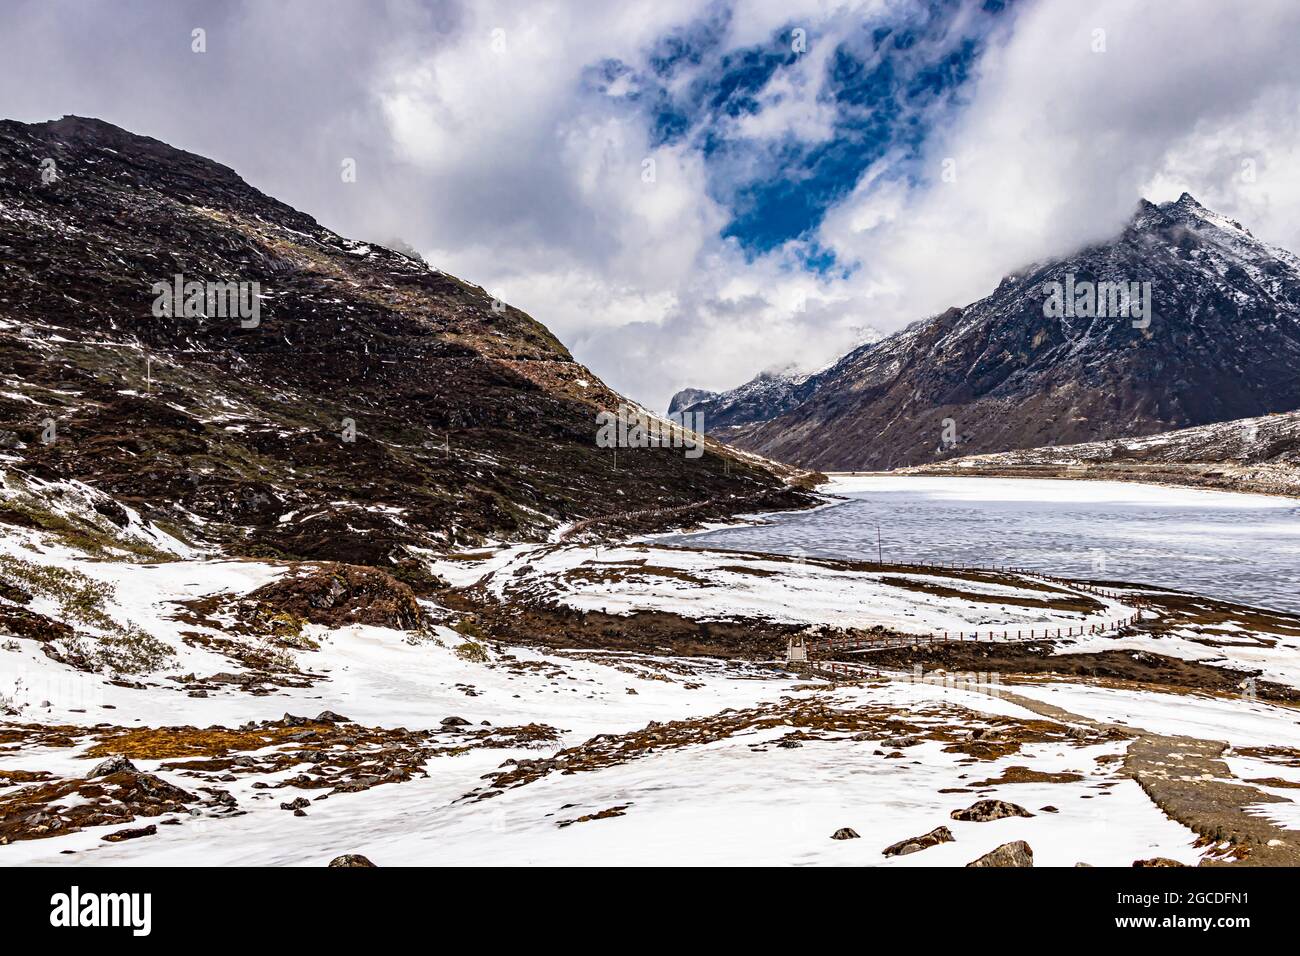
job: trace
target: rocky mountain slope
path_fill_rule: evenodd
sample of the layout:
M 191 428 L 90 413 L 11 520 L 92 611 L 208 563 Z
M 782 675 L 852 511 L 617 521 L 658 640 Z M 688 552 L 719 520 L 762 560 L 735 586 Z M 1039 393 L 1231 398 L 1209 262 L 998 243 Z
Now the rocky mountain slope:
M 703 513 L 786 506 L 802 500 L 766 463 L 713 446 L 692 460 L 676 449 L 643 447 L 617 457 L 596 445 L 596 412 L 625 402 L 573 358 L 543 325 L 478 288 L 402 253 L 342 238 L 303 214 L 255 190 L 226 167 L 97 120 L 68 117 L 41 125 L 0 121 L 0 457 L 9 490 L 0 520 L 46 526 L 60 520 L 43 509 L 21 507 L 20 487 L 32 482 L 82 482 L 106 495 L 104 508 L 124 506 L 184 541 L 231 546 L 236 553 L 382 564 L 402 560 L 411 548 L 445 548 L 493 538 L 543 539 L 562 523 L 586 517 L 706 502 Z M 257 282 L 257 318 L 158 312 L 156 282 L 172 284 L 178 274 L 186 282 Z
M 889 469 L 972 454 L 1128 437 L 1300 408 L 1300 259 L 1257 240 L 1242 225 L 1214 214 L 1187 195 L 1159 206 L 1143 201 L 1120 235 L 1060 260 L 1034 265 L 1004 278 L 994 293 L 973 304 L 918 322 L 882 342 L 857 349 L 819 377 L 808 395 L 774 419 L 732 429 L 726 439 L 767 456 L 825 470 Z M 1049 283 L 1150 283 L 1150 317 L 1087 315 L 1085 308 L 1056 318 L 1046 315 Z
M 971 456 L 906 470 L 911 473 L 1124 479 L 1300 496 L 1300 411 L 1225 422 L 1134 438 Z

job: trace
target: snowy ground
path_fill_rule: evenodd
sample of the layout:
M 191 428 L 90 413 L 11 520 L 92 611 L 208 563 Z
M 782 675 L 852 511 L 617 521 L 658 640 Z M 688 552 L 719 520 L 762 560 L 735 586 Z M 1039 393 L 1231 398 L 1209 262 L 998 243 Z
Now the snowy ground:
M 673 612 L 695 619 L 759 618 L 786 623 L 868 628 L 876 624 L 908 633 L 932 633 L 1098 626 L 1131 615 L 1135 608 L 1116 600 L 1098 598 L 1101 609 L 1091 613 L 1048 609 L 929 593 L 889 583 L 886 578 L 924 585 L 958 588 L 973 595 L 1039 600 L 1052 596 L 1030 585 L 1022 587 L 930 574 L 850 569 L 814 560 L 791 561 L 750 554 L 693 551 L 636 544 L 610 547 L 562 546 L 516 552 L 509 561 L 492 563 L 478 578 L 498 600 L 552 601 L 577 610 L 625 614 L 648 609 Z M 435 567 L 446 572 L 446 563 Z
M 468 655 L 465 634 L 439 624 L 419 634 L 371 625 L 306 626 L 302 646 L 279 647 L 276 667 L 252 683 L 209 681 L 203 697 L 189 688 L 218 672 L 241 672 L 244 660 L 209 639 L 244 641 L 215 617 L 179 621 L 182 603 L 219 595 L 240 596 L 282 578 L 282 563 L 220 559 L 169 548 L 187 561 L 139 556 L 97 561 L 43 534 L 5 527 L 0 559 L 53 569 L 104 589 L 99 615 L 74 622 L 91 643 L 129 628 L 172 652 L 159 667 L 115 681 L 47 656 L 39 639 L 0 636 L 0 833 L 40 785 L 80 779 L 133 728 L 161 728 L 150 756 L 132 756 L 136 769 L 194 794 L 225 790 L 224 804 L 203 798 L 180 810 L 0 846 L 0 864 L 321 864 L 343 853 L 363 853 L 379 864 L 728 864 L 963 865 L 1005 842 L 1026 839 L 1038 865 L 1125 865 L 1155 855 L 1196 863 L 1195 833 L 1169 819 L 1120 769 L 1128 740 L 1046 719 L 996 694 L 896 677 L 836 688 L 765 663 L 586 650 L 553 651 L 492 640 Z M 474 585 L 502 600 L 623 613 L 653 608 L 700 620 L 757 618 L 795 624 L 892 628 L 912 632 L 1081 626 L 1129 614 L 1132 606 L 1106 597 L 1094 613 L 1031 606 L 1015 601 L 1071 598 L 1021 582 L 882 571 L 728 551 L 703 552 L 636 543 L 616 546 L 514 546 L 439 559 L 432 569 L 458 587 Z M 1044 678 L 1013 689 L 1080 715 L 1152 731 L 1224 739 L 1239 748 L 1300 748 L 1300 711 L 1255 701 L 1131 691 Z M 354 750 L 379 766 L 395 749 L 419 758 L 414 776 L 357 790 L 304 786 L 307 775 L 338 764 Z M 1011 801 L 1033 815 L 967 823 L 949 816 L 983 798 Z M 1295 779 L 1286 758 L 1269 752 L 1231 765 L 1238 776 Z M 327 710 L 350 719 L 321 745 L 282 716 L 311 717 Z M 37 589 L 23 610 L 64 621 L 76 610 L 63 591 Z M 883 857 L 886 845 L 948 826 L 956 840 L 904 856 Z M 1295 647 L 1249 652 L 1287 675 L 1295 672 Z M 132 516 L 127 530 L 160 556 L 167 539 Z M 1294 803 L 1261 804 L 1259 815 L 1297 827 Z M 74 791 L 45 807 L 54 814 L 98 798 Z M 114 844 L 103 836 L 151 823 L 157 832 Z M 185 747 L 220 736 L 223 727 L 232 740 L 198 756 Z M 275 739 L 243 734 L 250 722 L 273 722 Z M 528 726 L 546 731 L 537 741 L 510 735 Z M 1291 799 L 1285 787 L 1271 782 L 1260 791 Z M 280 808 L 301 796 L 302 815 Z M 845 826 L 861 838 L 831 840 Z
M 833 691 L 748 663 L 581 652 L 553 654 L 502 645 L 482 661 L 467 661 L 454 651 L 462 636 L 440 627 L 432 639 L 412 644 L 404 633 L 380 627 L 310 628 L 321 649 L 296 653 L 299 668 L 323 679 L 309 687 L 283 687 L 263 697 L 233 689 L 202 698 L 187 697 L 165 674 L 230 668 L 229 660 L 178 641 L 174 602 L 225 591 L 246 592 L 278 577 L 284 569 L 271 563 L 217 560 L 143 564 L 84 561 L 66 549 L 44 545 L 39 556 L 10 538 L 10 551 L 72 568 L 117 587 L 111 610 L 173 646 L 178 658 L 140 689 L 113 684 L 49 660 L 32 641 L 13 641 L 0 654 L 0 682 L 23 707 L 18 720 L 70 726 L 85 732 L 74 746 L 10 746 L 0 749 L 0 768 L 81 778 L 96 761 L 84 753 L 98 738 L 92 727 L 226 726 L 332 710 L 368 727 L 437 728 L 448 715 L 499 728 L 537 722 L 560 730 L 560 739 L 546 748 L 470 749 L 429 759 L 424 777 L 315 801 L 322 792 L 279 785 L 303 769 L 302 765 L 222 783 L 246 813 L 227 817 L 204 810 L 150 836 L 112 845 L 101 839 L 120 823 L 0 847 L 0 863 L 321 863 L 344 852 L 362 852 L 381 863 L 722 863 L 963 864 L 1009 839 L 1029 839 L 1041 864 L 1126 864 L 1139 855 L 1195 859 L 1190 832 L 1168 821 L 1133 785 L 1096 758 L 1120 754 L 1123 743 L 1037 742 L 999 759 L 975 761 L 928 739 L 889 760 L 878 741 L 835 732 L 793 748 L 771 746 L 787 732 L 781 715 L 795 702 L 823 699 L 843 713 L 886 712 L 962 734 L 996 716 L 1035 722 L 1033 714 L 984 694 L 922 684 L 896 683 Z M 663 747 L 611 766 L 570 774 L 551 774 L 487 800 L 466 800 L 504 760 L 536 758 L 602 735 L 627 735 L 652 725 L 712 718 L 731 710 L 775 715 L 775 725 L 744 729 L 698 745 Z M 1082 774 L 1078 782 L 995 785 L 964 793 L 941 793 L 1016 765 Z M 954 821 L 948 815 L 982 797 L 1003 797 L 1036 814 L 979 824 Z M 795 568 L 833 590 L 819 603 L 808 593 L 791 601 L 801 607 L 830 609 L 870 582 L 842 582 L 813 564 Z M 947 825 L 957 840 L 907 857 L 884 858 L 885 845 Z M 726 583 L 746 613 L 778 606 L 766 588 L 750 593 L 741 585 L 770 579 L 743 574 Z M 136 767 L 186 789 L 221 777 L 163 768 L 166 759 L 135 759 Z M 932 625 L 960 618 L 960 610 L 937 611 L 920 601 L 913 613 Z M 280 804 L 301 795 L 312 801 L 305 818 L 281 810 Z M 558 822 L 625 806 L 618 816 L 559 826 Z M 548 559 L 572 567 L 581 549 L 556 549 Z M 833 842 L 830 833 L 851 826 L 862 839 Z M 603 549 L 601 560 L 624 560 L 624 549 Z M 0 787 L 0 800 L 19 788 Z
M 505 759 L 537 757 L 532 750 L 478 750 L 429 762 L 428 778 L 329 798 L 298 818 L 279 809 L 279 802 L 320 791 L 251 789 L 251 781 L 228 786 L 247 815 L 231 818 L 199 816 L 144 839 L 113 845 L 101 841 L 116 825 L 0 848 L 0 863 L 321 864 L 344 852 L 362 852 L 381 865 L 507 863 L 961 865 L 1005 842 L 1024 838 L 1033 845 L 1038 865 L 1128 865 L 1135 858 L 1160 855 L 1194 862 L 1193 833 L 1165 818 L 1131 781 L 1121 780 L 1097 758 L 1122 753 L 1122 741 L 1082 746 L 1067 741 L 1027 745 L 1011 756 L 976 763 L 926 740 L 892 760 L 880 755 L 880 740 L 856 741 L 843 734 L 794 748 L 752 749 L 785 736 L 785 727 L 750 731 L 700 746 L 664 749 L 606 769 L 543 778 L 480 803 L 460 800 Z M 331 708 L 364 722 L 377 714 L 408 726 L 433 725 L 449 713 L 500 724 L 539 719 L 566 729 L 564 743 L 578 743 L 599 732 L 620 734 L 648 724 L 795 699 L 826 697 L 845 709 L 888 706 L 909 719 L 928 718 L 956 731 L 982 724 L 989 715 L 1035 720 L 1020 708 L 977 693 L 922 684 L 893 683 L 862 690 L 792 690 L 791 681 L 719 667 L 692 672 L 693 690 L 657 678 L 659 661 L 647 661 L 641 678 L 609 665 L 538 655 L 566 676 L 515 679 L 494 665 L 467 665 L 443 648 L 426 645 L 379 668 L 378 635 L 337 635 L 328 664 L 350 677 L 320 694 L 288 694 L 242 709 L 226 703 L 227 723 L 281 709 L 296 713 Z M 61 747 L 0 756 L 5 768 L 42 769 L 68 775 L 84 773 L 88 762 Z M 1082 775 L 1078 783 L 1003 784 L 965 793 L 940 794 L 1016 766 Z M 1013 801 L 1036 814 L 977 824 L 952 821 L 948 813 L 988 796 Z M 910 856 L 884 858 L 884 846 L 947 825 L 957 840 Z M 624 815 L 559 827 L 559 821 L 625 805 Z M 836 842 L 828 837 L 841 827 L 853 827 L 862 839 Z M 195 784 L 182 773 L 158 773 L 183 788 Z M 480 696 L 467 699 L 454 685 L 472 681 Z M 156 771 L 161 761 L 135 761 L 141 770 Z M 404 646 L 397 635 L 388 635 L 389 650 Z

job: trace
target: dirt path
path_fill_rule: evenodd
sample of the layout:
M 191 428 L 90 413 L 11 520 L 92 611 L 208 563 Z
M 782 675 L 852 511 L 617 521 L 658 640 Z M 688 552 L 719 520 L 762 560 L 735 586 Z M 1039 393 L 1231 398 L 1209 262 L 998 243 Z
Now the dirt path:
M 1247 784 L 1227 782 L 1234 776 L 1221 756 L 1227 748 L 1226 742 L 1156 734 L 1141 728 L 1094 720 L 1004 689 L 976 690 L 1018 705 L 1038 715 L 1062 722 L 1138 733 L 1127 749 L 1122 772 L 1133 778 L 1153 802 L 1171 818 L 1197 833 L 1213 857 L 1202 860 L 1203 865 L 1300 866 L 1300 835 L 1244 811 L 1246 805 L 1284 801 Z
M 1065 724 L 1079 725 L 1137 735 L 1127 749 L 1121 772 L 1135 780 L 1151 800 L 1172 819 L 1194 831 L 1206 855 L 1200 865 L 1300 866 L 1300 834 L 1244 811 L 1250 805 L 1285 801 L 1248 784 L 1233 782 L 1234 774 L 1221 757 L 1228 748 L 1227 742 L 1157 734 L 1142 728 L 1084 717 L 1061 707 L 1008 691 L 1004 685 L 991 689 L 971 685 L 965 688 L 1023 707 L 1039 716 Z M 889 672 L 875 672 L 889 678 Z
M 600 524 L 615 524 L 633 519 L 657 519 L 682 515 L 694 511 L 717 506 L 722 499 L 715 498 L 668 508 L 645 509 L 595 516 L 577 521 L 558 535 L 557 542 L 568 541 L 588 528 Z
M 1226 782 L 1233 776 L 1226 762 L 1218 759 L 1228 747 L 1224 742 L 1144 733 L 1129 746 L 1123 770 L 1134 778 L 1152 800 L 1173 819 L 1200 834 L 1220 857 L 1204 861 L 1204 865 L 1300 866 L 1300 835 L 1244 811 L 1247 805 L 1283 801 L 1246 784 Z

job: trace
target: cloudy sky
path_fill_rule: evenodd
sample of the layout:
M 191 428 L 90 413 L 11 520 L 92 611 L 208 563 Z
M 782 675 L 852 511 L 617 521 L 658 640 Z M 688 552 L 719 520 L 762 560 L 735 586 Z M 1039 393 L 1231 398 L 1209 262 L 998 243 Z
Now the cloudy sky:
M 1161 202 L 1186 190 L 1266 239 L 1300 252 L 1300 5 L 1292 0 L 1090 0 L 931 2 L 888 0 L 651 0 L 641 2 L 255 0 L 205 3 L 176 0 L 6 0 L 0 8 L 0 116 L 32 122 L 71 113 L 98 117 L 229 164 L 255 185 L 351 237 L 409 242 L 436 266 L 475 282 L 545 322 L 608 383 L 657 408 L 682 386 L 728 388 L 767 368 L 823 365 L 854 345 L 865 326 L 887 331 L 990 292 L 1004 272 L 1109 234 L 1142 196 Z M 343 182 L 341 163 L 355 160 L 357 182 Z M 193 51 L 195 29 L 203 29 L 206 52 Z

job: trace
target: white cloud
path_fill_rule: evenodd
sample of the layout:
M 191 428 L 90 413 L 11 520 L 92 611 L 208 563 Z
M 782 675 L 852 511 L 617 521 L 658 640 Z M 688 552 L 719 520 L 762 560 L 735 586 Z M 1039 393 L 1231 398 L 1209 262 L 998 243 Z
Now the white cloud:
M 925 106 L 933 130 L 918 159 L 891 149 L 827 215 L 816 238 L 857 269 L 846 278 L 807 272 L 795 244 L 752 259 L 721 233 L 731 216 L 709 189 L 746 181 L 781 162 L 783 143 L 825 143 L 839 115 L 824 95 L 828 60 L 840 38 L 862 35 L 873 18 L 915 12 L 904 0 L 738 0 L 729 19 L 709 0 L 664 0 L 641 4 L 469 2 L 301 3 L 110 3 L 13 0 L 0 9 L 0 114 L 31 121 L 71 112 L 94 115 L 233 165 L 250 182 L 351 236 L 411 241 L 435 262 L 533 313 L 611 384 L 656 407 L 680 386 L 728 387 L 769 366 L 820 364 L 851 345 L 861 324 L 890 328 L 987 293 L 1005 270 L 1110 233 L 1141 195 L 1168 199 L 1185 189 L 1266 239 L 1300 250 L 1300 112 L 1299 6 L 1282 0 L 1236 5 L 1207 0 L 1138 4 L 1123 0 L 1022 3 L 1006 16 L 958 104 Z M 756 94 L 758 113 L 714 120 L 712 132 L 747 142 L 739 157 L 707 167 L 696 136 L 656 146 L 642 78 L 656 41 L 701 21 L 725 24 L 722 50 L 788 41 L 791 27 L 808 30 L 809 51 Z M 716 51 L 698 65 L 683 64 L 668 83 L 678 96 L 708 77 Z M 944 37 L 917 40 L 931 49 L 958 35 L 979 10 L 974 2 L 958 13 Z M 613 58 L 632 67 L 599 89 L 592 72 Z M 191 54 L 188 31 L 197 24 L 209 29 L 209 54 Z M 343 185 L 337 171 L 344 156 L 358 159 L 358 182 Z M 941 178 L 945 158 L 956 160 L 956 183 Z M 1105 29 L 1106 53 L 1091 51 L 1096 29 Z M 654 183 L 641 178 L 646 158 L 655 160 Z M 1253 160 L 1254 181 L 1241 176 L 1245 159 Z
M 887 293 L 874 297 L 881 320 L 893 326 L 991 292 L 1001 273 L 1112 234 L 1129 217 L 1138 198 L 1169 199 L 1187 189 L 1212 208 L 1242 221 L 1262 236 L 1300 248 L 1300 186 L 1290 173 L 1300 148 L 1297 107 L 1300 67 L 1291 43 L 1300 32 L 1300 8 L 1288 3 L 1253 3 L 1247 8 L 1210 1 L 1139 5 L 1122 0 L 1091 4 L 1041 3 L 1025 8 L 1005 43 L 991 49 L 982 62 L 971 100 L 926 146 L 920 187 L 907 188 L 887 176 L 888 160 L 865 175 L 854 195 L 826 218 L 821 238 L 842 256 L 865 264 L 858 281 L 876 279 Z M 1244 159 L 1255 159 L 1258 177 L 1249 184 L 1239 174 Z M 956 182 L 944 182 L 941 175 L 944 158 L 956 160 Z M 1094 30 L 1105 30 L 1105 52 L 1094 52 Z
M 632 81 L 606 88 L 603 98 L 585 92 L 581 81 L 593 63 L 615 57 L 641 70 L 653 43 L 672 29 L 686 27 L 709 9 L 703 3 L 615 12 L 573 5 L 514 6 L 481 4 L 445 46 L 393 69 L 379 95 L 397 153 L 438 184 L 426 197 L 433 238 L 424 246 L 437 266 L 472 279 L 540 318 L 611 384 L 660 407 L 675 388 L 691 383 L 729 385 L 749 377 L 761 366 L 822 360 L 829 344 L 809 332 L 821 331 L 847 347 L 856 318 L 832 323 L 821 300 L 825 283 L 804 273 L 786 252 L 748 263 L 734 244 L 719 238 L 729 216 L 710 195 L 703 157 L 688 141 L 652 147 L 647 115 L 622 103 Z M 736 125 L 733 136 L 826 138 L 834 114 L 816 99 L 832 42 L 814 36 L 798 69 L 772 83 L 759 98 L 770 108 Z M 728 43 L 770 41 L 793 14 L 787 7 L 773 3 L 760 12 L 732 18 Z M 504 30 L 505 51 L 490 46 L 494 24 Z M 801 295 L 811 303 L 803 314 L 794 310 Z M 644 177 L 646 160 L 653 160 L 653 182 Z

